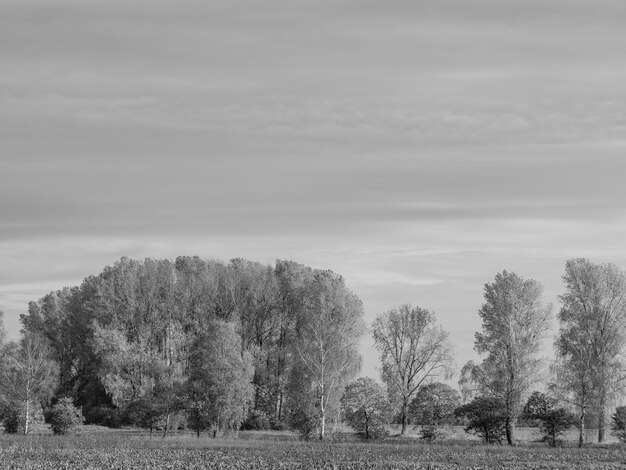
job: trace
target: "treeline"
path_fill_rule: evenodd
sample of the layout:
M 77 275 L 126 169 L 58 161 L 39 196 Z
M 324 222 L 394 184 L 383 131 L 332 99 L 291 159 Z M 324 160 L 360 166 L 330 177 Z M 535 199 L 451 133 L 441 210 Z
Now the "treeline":
M 41 409 L 69 397 L 89 422 L 114 426 L 129 424 L 167 431 L 183 427 L 216 433 L 241 429 L 298 429 L 303 435 L 324 437 L 328 422 L 346 421 L 365 438 L 384 436 L 388 422 L 400 422 L 402 435 L 410 424 L 419 424 L 424 440 L 442 437 L 441 427 L 455 423 L 491 442 L 516 443 L 515 428 L 522 422 L 538 425 L 553 446 L 571 425 L 579 426 L 579 445 L 584 445 L 586 427 L 591 421 L 598 427 L 598 442 L 604 441 L 610 408 L 626 387 L 626 273 L 611 263 L 597 264 L 583 258 L 566 262 L 553 360 L 544 359 L 542 346 L 554 324 L 554 308 L 543 301 L 541 283 L 504 270 L 484 286 L 484 302 L 478 312 L 483 326 L 475 335 L 474 348 L 483 361 L 465 363 L 460 372 L 459 393 L 440 381 L 452 377 L 455 365 L 448 333 L 438 324 L 432 311 L 405 304 L 378 315 L 370 329 L 381 360 L 381 384 L 370 378 L 354 379 L 361 365 L 357 347 L 365 329 L 361 300 L 347 288 L 342 277 L 330 271 L 313 269 L 291 261 L 277 261 L 273 267 L 236 258 L 228 263 L 179 256 L 175 261 L 122 259 L 96 276 L 87 277 L 80 286 L 59 290 L 29 304 L 28 313 L 22 316 L 22 342 L 4 344 L 0 356 L 0 400 L 4 405 L 4 422 L 23 422 L 22 429 L 43 416 Z M 626 408 L 617 408 L 613 416 L 613 431 L 626 440 Z
M 313 269 L 291 261 L 277 261 L 273 267 L 237 258 L 228 263 L 180 256 L 175 260 L 135 260 L 123 258 L 98 275 L 86 278 L 80 286 L 64 288 L 29 304 L 27 314 L 21 316 L 23 338 L 20 345 L 4 346 L 2 369 L 16 385 L 13 390 L 3 386 L 3 402 L 31 402 L 34 409 L 67 396 L 82 410 L 87 422 L 115 426 L 129 424 L 164 430 L 186 426 L 198 432 L 236 430 L 241 426 L 280 429 L 288 427 L 319 427 L 323 436 L 326 421 L 336 419 L 341 393 L 346 382 L 355 376 L 360 366 L 357 341 L 364 332 L 362 301 L 346 287 L 343 277 L 331 271 Z M 34 355 L 51 361 L 45 383 L 25 396 L 23 383 L 34 378 L 21 376 L 17 365 L 32 360 Z

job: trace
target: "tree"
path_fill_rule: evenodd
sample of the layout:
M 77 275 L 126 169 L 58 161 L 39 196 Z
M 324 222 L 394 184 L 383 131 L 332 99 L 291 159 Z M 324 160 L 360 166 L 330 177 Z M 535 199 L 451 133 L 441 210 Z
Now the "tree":
M 299 338 L 295 345 L 299 361 L 306 374 L 305 379 L 309 381 L 313 389 L 319 415 L 319 438 L 324 440 L 328 407 L 329 403 L 339 398 L 344 383 L 354 376 L 360 365 L 360 358 L 358 351 L 360 337 L 364 331 L 363 308 L 360 299 L 345 287 L 343 278 L 330 271 L 316 271 L 306 293 L 306 299 L 303 314 L 298 320 L 297 328 Z
M 344 394 L 341 399 L 343 414 L 345 420 L 357 433 L 365 439 L 377 438 L 384 437 L 387 433 L 385 426 L 391 420 L 391 408 L 386 391 L 382 386 L 373 379 L 368 377 L 362 377 L 347 385 Z
M 523 416 L 530 419 L 539 421 L 539 427 L 544 436 L 549 442 L 550 446 L 555 447 L 558 441 L 558 438 L 576 423 L 576 417 L 568 410 L 562 407 L 556 407 L 556 400 L 541 392 L 535 391 L 530 396 L 522 412 Z
M 622 443 L 626 443 L 626 406 L 618 406 L 615 411 L 611 418 L 612 418 L 612 424 L 611 428 L 612 434 L 618 438 Z
M 8 402 L 23 404 L 23 423 L 19 424 L 25 435 L 29 431 L 29 426 L 31 422 L 31 411 L 35 408 L 41 408 L 40 401 L 48 399 L 53 393 L 58 381 L 58 365 L 50 359 L 50 349 L 38 335 L 26 333 L 19 344 L 9 343 L 3 348 L 0 369 L 1 378 L 0 385 L 2 393 Z
M 460 406 L 461 400 L 459 393 L 448 385 L 440 382 L 421 385 L 409 406 L 409 414 L 414 423 L 421 425 L 420 433 L 422 439 L 431 441 L 441 437 L 441 426 L 452 424 L 455 420 L 454 412 L 456 408 Z
M 382 365 L 382 377 L 392 395 L 399 402 L 402 424 L 401 434 L 405 435 L 407 427 L 408 408 L 412 398 L 421 385 L 430 379 L 442 376 L 447 377 L 451 374 L 452 360 L 451 349 L 448 339 L 448 332 L 436 325 L 434 314 L 425 309 L 406 304 L 379 315 L 372 326 L 375 345 L 379 352 Z
M 215 434 L 221 429 L 238 430 L 246 415 L 252 399 L 253 388 L 251 384 L 252 374 L 252 360 L 249 354 L 241 351 L 241 340 L 232 323 L 215 321 L 207 326 L 206 330 L 198 334 L 190 354 L 189 373 L 186 386 L 188 401 L 187 408 L 190 412 L 192 422 L 198 433 L 204 428 L 212 428 Z
M 507 412 L 505 405 L 500 399 L 493 397 L 486 397 L 480 396 L 473 399 L 471 402 L 461 406 L 455 410 L 455 417 L 462 419 L 467 423 L 464 429 L 466 433 L 472 433 L 482 437 L 485 443 L 500 443 L 502 439 L 506 434 Z
M 67 398 L 62 398 L 52 407 L 51 426 L 54 434 L 69 434 L 76 430 L 76 428 L 82 425 L 84 421 L 84 418 L 79 409 L 75 407 L 71 398 L 65 397 Z
M 603 442 L 605 434 L 606 411 L 609 397 L 624 386 L 626 378 L 621 356 L 626 335 L 626 275 L 613 264 L 595 264 L 586 259 L 572 259 L 567 262 L 563 279 L 567 290 L 561 297 L 563 306 L 559 314 L 561 327 L 556 342 L 556 348 L 560 359 L 562 374 L 567 380 L 561 382 L 569 385 L 573 400 L 580 411 L 580 429 L 579 446 L 583 444 L 584 419 L 588 406 L 596 405 L 598 415 L 598 442 Z
M 462 370 L 460 385 L 465 388 L 472 386 L 476 388 L 480 394 L 495 397 L 502 401 L 506 410 L 506 435 L 508 444 L 513 445 L 515 438 L 515 424 L 522 407 L 522 401 L 530 386 L 537 379 L 535 375 L 540 366 L 538 354 L 542 340 L 548 327 L 552 308 L 542 304 L 542 286 L 532 279 L 526 280 L 514 273 L 504 271 L 496 275 L 493 283 L 485 284 L 484 293 L 485 302 L 478 312 L 482 320 L 482 332 L 476 333 L 474 349 L 480 354 L 487 354 L 482 364 L 476 365 L 470 361 Z

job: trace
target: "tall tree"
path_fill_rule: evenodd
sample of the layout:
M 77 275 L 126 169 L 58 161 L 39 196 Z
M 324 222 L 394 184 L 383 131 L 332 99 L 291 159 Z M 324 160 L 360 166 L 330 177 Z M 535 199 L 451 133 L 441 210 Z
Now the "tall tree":
M 196 337 L 190 356 L 187 385 L 188 408 L 191 412 L 191 420 L 198 432 L 206 427 L 212 427 L 215 431 L 219 429 L 238 430 L 245 417 L 252 399 L 252 357 L 246 352 L 241 350 L 241 338 L 236 332 L 236 325 L 227 322 L 215 321 Z
M 409 405 L 420 386 L 430 379 L 450 376 L 453 360 L 447 332 L 442 327 L 437 325 L 434 314 L 425 309 L 406 304 L 379 315 L 375 320 L 372 327 L 375 346 L 379 350 L 382 367 L 382 378 L 394 398 L 398 401 L 402 424 L 401 435 L 406 434 Z
M 306 301 L 303 314 L 298 320 L 299 339 L 295 346 L 300 363 L 312 385 L 317 403 L 319 415 L 319 438 L 324 439 L 328 405 L 331 401 L 339 398 L 342 386 L 354 376 L 360 366 L 360 357 L 358 353 L 359 340 L 364 331 L 363 312 L 362 302 L 345 285 L 343 278 L 330 271 L 316 271 L 306 293 Z
M 563 306 L 559 314 L 561 326 L 556 343 L 561 365 L 561 375 L 566 378 L 580 411 L 582 427 L 586 410 L 592 403 L 596 406 L 598 414 L 598 442 L 604 441 L 607 417 L 607 403 L 610 395 L 624 386 L 626 377 L 621 357 L 626 336 L 626 274 L 613 264 L 595 264 L 586 259 L 572 259 L 567 262 L 563 279 L 567 290 L 561 297 Z M 583 438 L 581 429 L 580 446 Z
M 482 322 L 482 331 L 476 333 L 474 349 L 480 354 L 487 354 L 481 365 L 476 365 L 471 362 L 464 366 L 460 382 L 462 386 L 475 385 L 481 394 L 498 398 L 504 405 L 506 413 L 506 436 L 508 444 L 513 445 L 515 440 L 515 423 L 521 411 L 525 397 L 532 383 L 538 379 L 536 375 L 540 365 L 539 352 L 542 340 L 549 326 L 552 307 L 544 305 L 542 301 L 542 285 L 531 279 L 526 280 L 514 273 L 505 271 L 495 276 L 494 282 L 485 284 L 484 293 L 485 302 L 479 311 Z

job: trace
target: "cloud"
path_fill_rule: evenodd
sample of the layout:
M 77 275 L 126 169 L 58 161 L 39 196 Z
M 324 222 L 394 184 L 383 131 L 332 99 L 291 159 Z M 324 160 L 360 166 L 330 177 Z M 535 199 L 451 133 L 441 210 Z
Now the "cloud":
M 626 119 L 624 4 L 621 0 L 557 0 L 397 1 L 392 5 L 377 0 L 304 2 L 291 0 L 165 1 L 4 0 L 0 10 L 0 302 L 13 326 L 28 302 L 67 282 L 77 283 L 121 257 L 173 257 L 183 253 L 224 259 L 241 256 L 267 263 L 282 257 L 341 272 L 365 302 L 368 319 L 398 303 L 411 302 L 435 309 L 464 355 L 471 350 L 471 339 L 462 339 L 475 328 L 482 285 L 505 267 L 546 283 L 548 297 L 556 301 L 564 260 L 575 255 L 623 263 L 625 187 L 623 183 Z

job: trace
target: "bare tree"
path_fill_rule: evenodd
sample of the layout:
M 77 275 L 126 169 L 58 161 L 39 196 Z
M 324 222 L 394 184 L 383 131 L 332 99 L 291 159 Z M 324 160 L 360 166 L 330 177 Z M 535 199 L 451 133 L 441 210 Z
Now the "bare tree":
M 549 325 L 552 308 L 542 303 L 542 286 L 532 279 L 526 280 L 514 273 L 505 271 L 497 274 L 493 283 L 485 285 L 485 302 L 479 311 L 482 322 L 482 332 L 476 333 L 474 349 L 479 353 L 488 355 L 479 366 L 470 361 L 463 367 L 460 382 L 461 387 L 476 386 L 481 394 L 498 398 L 504 403 L 506 410 L 506 433 L 507 441 L 511 446 L 515 440 L 515 423 L 521 411 L 524 398 L 530 386 L 537 378 L 536 374 L 540 364 L 538 356 L 540 346 Z
M 568 383 L 580 410 L 581 426 L 584 426 L 584 418 L 587 407 L 592 404 L 591 398 L 596 398 L 593 402 L 598 411 L 598 441 L 603 442 L 605 435 L 607 404 L 609 397 L 626 383 L 623 364 L 621 358 L 626 332 L 626 274 L 613 264 L 595 264 L 586 259 L 574 259 L 567 262 L 563 279 L 566 286 L 566 293 L 561 296 L 563 307 L 558 315 L 561 325 L 556 344 L 562 368 L 561 375 L 572 379 L 564 383 Z
M 382 369 L 382 378 L 390 391 L 400 402 L 402 424 L 401 435 L 406 434 L 409 404 L 419 387 L 429 379 L 443 376 L 448 378 L 453 363 L 450 345 L 448 341 L 448 332 L 436 325 L 434 314 L 425 309 L 406 304 L 379 315 L 372 325 L 375 344 L 381 355 Z

